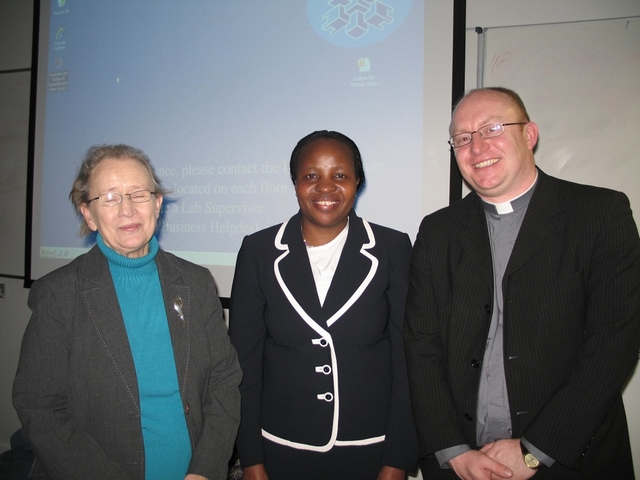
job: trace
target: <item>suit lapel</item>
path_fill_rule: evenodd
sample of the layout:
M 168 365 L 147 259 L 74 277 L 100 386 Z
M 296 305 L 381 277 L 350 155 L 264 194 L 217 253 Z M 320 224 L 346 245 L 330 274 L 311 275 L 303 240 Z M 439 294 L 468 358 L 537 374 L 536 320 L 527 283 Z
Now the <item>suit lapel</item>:
M 327 319 L 329 326 L 338 320 L 342 315 L 362 294 L 372 279 L 376 272 L 379 260 L 367 251 L 375 246 L 375 238 L 370 228 L 366 228 L 363 220 L 356 216 L 352 211 L 350 216 L 348 236 L 322 310 Z
M 189 286 L 185 284 L 181 270 L 171 262 L 164 251 L 159 250 L 156 259 L 169 329 L 180 389 L 184 399 L 186 384 L 185 380 L 189 365 L 190 319 L 192 318 L 193 302 Z
M 281 285 L 282 290 L 290 293 L 295 301 L 314 321 L 323 323 L 320 304 L 308 257 L 300 229 L 300 214 L 297 214 L 288 221 L 283 232 L 280 246 L 275 246 L 285 254 L 275 266 L 282 279 L 283 285 Z
M 483 280 L 489 287 L 493 288 L 493 269 L 486 220 L 481 200 L 473 191 L 467 198 L 462 200 L 468 202 L 468 207 L 461 217 L 461 221 L 463 229 L 459 236 L 459 241 L 463 249 L 475 267 L 477 272 Z
M 375 274 L 378 262 L 366 249 L 372 248 L 375 244 L 373 233 L 365 228 L 361 219 L 351 212 L 348 236 L 329 290 L 323 306 L 321 308 L 309 261 L 300 230 L 300 214 L 292 217 L 284 228 L 280 246 L 276 237 L 276 248 L 282 250 L 284 255 L 279 257 L 274 267 L 282 280 L 281 287 L 294 307 L 307 323 L 313 322 L 323 329 L 327 328 L 341 317 L 362 293 Z
M 557 228 L 554 219 L 561 212 L 553 182 L 543 172 L 539 171 L 538 183 L 526 212 L 505 272 L 505 278 L 523 266 L 546 243 Z
M 139 411 L 139 397 L 136 373 L 126 330 L 106 257 L 100 252 L 98 247 L 94 246 L 87 255 L 85 264 L 80 274 L 80 287 L 92 322 L 111 359 L 120 373 L 128 389 L 131 393 L 133 401 Z

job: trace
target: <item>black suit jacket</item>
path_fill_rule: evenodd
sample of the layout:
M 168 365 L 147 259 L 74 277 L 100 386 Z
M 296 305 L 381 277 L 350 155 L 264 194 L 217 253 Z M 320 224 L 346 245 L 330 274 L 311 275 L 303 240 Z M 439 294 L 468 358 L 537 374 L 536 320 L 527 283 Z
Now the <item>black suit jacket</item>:
M 308 257 L 301 234 L 299 213 L 282 225 L 272 227 L 245 238 L 238 257 L 231 298 L 230 319 L 230 336 L 237 351 L 244 374 L 242 385 L 242 419 L 237 444 L 241 463 L 247 466 L 264 462 L 262 437 L 297 448 L 320 452 L 327 451 L 337 445 L 385 441 L 382 464 L 410 470 L 414 469 L 417 461 L 417 443 L 410 405 L 402 336 L 402 329 L 410 256 L 410 242 L 406 234 L 365 222 L 351 212 L 348 237 L 324 304 L 320 305 Z
M 137 380 L 132 354 L 106 258 L 95 245 L 88 253 L 37 281 L 30 291 L 29 305 L 33 312 L 24 336 L 13 392 L 14 405 L 37 456 L 32 477 L 66 480 L 102 479 L 107 480 L 143 479 L 145 468 Z M 225 479 L 239 420 L 240 403 L 238 386 L 241 374 L 236 355 L 228 337 L 220 303 L 210 271 L 160 250 L 156 259 L 173 348 L 180 391 L 193 452 L 189 472 L 203 475 L 210 479 Z M 175 307 L 176 299 L 182 304 L 182 319 Z
M 549 469 L 542 467 L 536 478 L 631 478 L 632 467 L 627 428 L 620 390 L 636 364 L 640 342 L 640 243 L 628 200 L 622 193 L 572 183 L 549 177 L 539 170 L 539 178 L 507 266 L 502 285 L 504 298 L 504 347 L 505 371 L 514 439 L 522 436 L 557 462 Z M 423 219 L 413 251 L 405 333 L 410 383 L 421 448 L 421 463 L 428 479 L 448 476 L 429 458 L 434 452 L 460 444 L 476 445 L 476 406 L 480 372 L 493 304 L 493 285 L 491 253 L 484 211 L 479 197 L 473 192 L 464 199 Z

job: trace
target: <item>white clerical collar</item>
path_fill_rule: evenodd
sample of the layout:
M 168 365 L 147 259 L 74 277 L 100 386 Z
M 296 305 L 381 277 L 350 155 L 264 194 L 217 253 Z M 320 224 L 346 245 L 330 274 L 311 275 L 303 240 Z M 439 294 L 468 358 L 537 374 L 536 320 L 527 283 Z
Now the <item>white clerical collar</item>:
M 506 214 L 511 213 L 515 211 L 515 207 L 514 202 L 518 199 L 526 195 L 534 187 L 537 181 L 538 177 L 538 172 L 536 168 L 536 175 L 533 182 L 527 190 L 515 197 L 507 201 L 497 203 L 493 202 L 483 199 L 486 204 L 491 205 L 495 208 L 496 213 L 501 214 Z

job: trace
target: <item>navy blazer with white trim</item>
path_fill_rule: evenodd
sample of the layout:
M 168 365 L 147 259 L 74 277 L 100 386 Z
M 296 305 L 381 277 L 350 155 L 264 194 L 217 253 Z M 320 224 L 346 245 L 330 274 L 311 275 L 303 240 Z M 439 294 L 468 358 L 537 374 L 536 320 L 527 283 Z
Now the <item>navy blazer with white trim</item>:
M 327 451 L 337 445 L 355 445 L 385 441 L 382 463 L 407 470 L 415 468 L 417 457 L 416 435 L 411 413 L 402 336 L 404 306 L 408 285 L 408 272 L 411 246 L 407 235 L 387 228 L 369 224 L 351 212 L 348 237 L 324 304 L 320 305 L 309 261 L 300 230 L 300 212 L 282 225 L 271 227 L 245 238 L 238 257 L 231 298 L 230 333 L 245 376 L 242 385 L 242 420 L 237 444 L 241 462 L 246 466 L 264 462 L 262 437 L 296 448 L 320 452 Z

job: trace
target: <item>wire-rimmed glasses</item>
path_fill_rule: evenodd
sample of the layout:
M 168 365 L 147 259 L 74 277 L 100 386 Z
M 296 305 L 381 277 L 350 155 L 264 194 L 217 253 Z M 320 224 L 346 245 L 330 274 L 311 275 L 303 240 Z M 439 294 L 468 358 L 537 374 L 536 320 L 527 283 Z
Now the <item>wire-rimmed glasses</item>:
M 472 132 L 465 132 L 454 135 L 447 142 L 454 148 L 459 148 L 467 145 L 471 143 L 473 139 L 473 134 L 477 133 L 484 139 L 496 137 L 504 133 L 504 127 L 512 125 L 525 125 L 529 122 L 513 122 L 509 123 L 492 123 L 481 127 L 477 130 Z
M 110 207 L 115 206 L 121 203 L 123 196 L 128 197 L 131 202 L 138 203 L 143 203 L 147 202 L 151 199 L 151 195 L 154 195 L 158 192 L 154 192 L 147 190 L 139 190 L 127 194 L 123 194 L 112 192 L 105 193 L 87 201 L 87 205 L 97 199 L 101 205 Z

